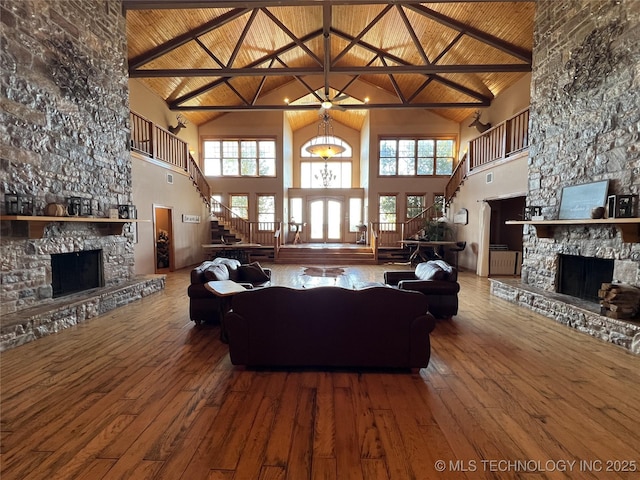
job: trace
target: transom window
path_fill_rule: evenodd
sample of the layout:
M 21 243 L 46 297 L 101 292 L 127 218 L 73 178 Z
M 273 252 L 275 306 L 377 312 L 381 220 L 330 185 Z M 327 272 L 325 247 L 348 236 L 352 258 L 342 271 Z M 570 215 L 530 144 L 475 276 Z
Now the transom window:
M 204 140 L 204 176 L 236 176 L 259 177 L 263 176 L 272 177 L 276 175 L 276 153 L 275 140 L 241 139 L 227 139 L 223 140 Z
M 379 140 L 379 176 L 419 176 L 450 175 L 453 171 L 453 165 L 455 149 L 455 139 L 421 138 L 384 138 Z
M 312 162 L 301 162 L 300 174 L 301 176 L 301 188 L 351 188 L 352 166 L 350 161 L 339 162 L 333 161 L 326 162 L 322 161 L 316 161 Z M 328 184 L 324 185 L 323 175 L 328 175 Z M 325 167 L 327 173 L 324 173 Z

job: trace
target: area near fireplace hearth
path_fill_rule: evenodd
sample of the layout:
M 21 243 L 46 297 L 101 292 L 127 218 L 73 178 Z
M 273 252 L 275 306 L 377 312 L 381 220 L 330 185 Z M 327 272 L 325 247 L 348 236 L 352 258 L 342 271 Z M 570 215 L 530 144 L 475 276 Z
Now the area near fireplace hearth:
M 0 314 L 2 318 L 0 350 L 15 346 L 88 319 L 164 288 L 164 276 L 136 276 L 134 269 L 134 238 L 131 220 L 110 219 L 109 210 L 121 205 L 133 204 L 129 125 L 128 77 L 126 64 L 125 21 L 117 2 L 74 2 L 64 16 L 46 8 L 37 15 L 50 14 L 57 27 L 46 34 L 40 29 L 24 29 L 19 36 L 2 36 L 8 47 L 4 51 L 3 110 L 10 115 L 11 121 L 4 122 L 3 140 L 0 155 L 0 187 L 3 198 L 29 198 L 29 211 L 8 212 L 4 200 L 0 204 L 2 216 L 0 238 Z M 47 205 L 67 205 L 70 198 L 77 199 L 90 215 L 78 210 L 75 217 L 50 218 L 45 216 Z M 72 266 L 72 271 L 59 275 L 59 260 Z M 31 18 L 30 5 L 24 4 L 20 15 Z M 91 258 L 85 265 L 77 263 L 85 257 Z M 79 18 L 73 25 L 66 18 Z
M 600 181 L 608 181 L 608 195 L 638 196 L 640 184 L 639 172 L 640 152 L 638 148 L 640 98 L 637 94 L 637 78 L 631 46 L 637 43 L 638 32 L 626 13 L 623 1 L 615 6 L 582 0 L 563 10 L 565 21 L 559 23 L 561 2 L 547 2 L 537 10 L 531 96 L 529 182 L 526 206 L 540 206 L 543 220 L 527 221 L 516 219 L 512 223 L 523 225 L 523 263 L 521 280 L 493 279 L 491 289 L 493 294 L 532 309 L 569 326 L 624 347 L 640 355 L 640 322 L 634 320 L 619 320 L 600 315 L 600 306 L 593 293 L 601 282 L 615 282 L 640 287 L 640 222 L 635 211 L 632 218 L 577 219 L 561 220 L 560 206 L 563 188 Z

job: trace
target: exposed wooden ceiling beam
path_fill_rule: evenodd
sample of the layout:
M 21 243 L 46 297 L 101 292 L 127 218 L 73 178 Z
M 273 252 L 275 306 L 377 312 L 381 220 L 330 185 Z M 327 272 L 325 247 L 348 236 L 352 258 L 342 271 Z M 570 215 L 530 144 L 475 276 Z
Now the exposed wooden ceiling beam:
M 532 60 L 532 56 L 531 52 L 513 45 L 489 34 L 446 16 L 436 11 L 418 4 L 410 4 L 405 7 L 449 27 L 463 33 L 473 38 L 489 45 L 530 64 Z
M 129 65 L 129 69 L 135 69 L 165 54 L 174 49 L 179 47 L 196 38 L 230 22 L 250 11 L 249 9 L 235 9 L 224 14 L 188 32 L 162 44 L 143 54 L 130 60 Z
M 481 64 L 459 65 L 432 65 L 425 65 L 369 66 L 357 66 L 333 67 L 331 73 L 350 75 L 387 75 L 420 74 L 469 73 L 514 72 L 531 72 L 531 66 L 527 64 Z M 320 68 L 295 67 L 297 68 L 216 68 L 194 69 L 141 69 L 130 71 L 130 78 L 193 77 L 228 77 L 255 76 L 297 76 L 324 75 L 324 70 Z M 263 63 L 269 59 L 259 62 Z
M 207 105 L 185 106 L 170 106 L 171 110 L 178 111 L 209 111 L 222 112 L 245 111 L 272 111 L 317 110 L 319 105 L 313 104 L 294 104 L 270 105 Z M 340 103 L 340 107 L 345 110 L 364 110 L 387 109 L 424 109 L 477 108 L 489 106 L 490 102 L 467 102 L 459 103 L 455 102 L 437 103 L 433 102 L 423 103 L 406 103 L 362 104 L 348 104 Z
M 254 8 L 274 6 L 308 6 L 321 5 L 329 3 L 333 5 L 366 5 L 387 4 L 389 3 L 403 5 L 414 4 L 418 2 L 410 0 L 301 0 L 123 0 L 123 10 L 175 9 L 229 8 L 235 8 L 239 7 L 248 8 Z M 429 0 L 429 3 L 490 3 L 503 0 Z M 509 0 L 509 1 L 521 3 L 535 3 L 536 0 Z

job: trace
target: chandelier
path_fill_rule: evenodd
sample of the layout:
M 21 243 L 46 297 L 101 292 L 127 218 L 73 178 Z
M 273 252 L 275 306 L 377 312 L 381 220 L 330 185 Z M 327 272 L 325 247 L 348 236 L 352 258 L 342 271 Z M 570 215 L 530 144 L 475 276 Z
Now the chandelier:
M 318 134 L 305 149 L 311 154 L 319 157 L 325 160 L 324 168 L 319 173 L 319 175 L 315 175 L 316 179 L 321 181 L 324 188 L 328 188 L 332 182 L 336 179 L 336 175 L 328 168 L 327 160 L 332 157 L 343 152 L 345 147 L 337 143 L 333 133 L 333 128 L 331 122 L 331 118 L 326 112 L 322 114 L 322 119 L 318 127 Z

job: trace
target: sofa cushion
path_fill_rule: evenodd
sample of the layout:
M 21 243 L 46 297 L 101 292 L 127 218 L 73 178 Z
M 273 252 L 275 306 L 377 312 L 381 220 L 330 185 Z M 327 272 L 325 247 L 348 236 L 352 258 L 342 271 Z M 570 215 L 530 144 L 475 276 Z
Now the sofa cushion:
M 270 279 L 269 275 L 266 273 L 258 262 L 254 262 L 238 266 L 237 268 L 239 275 L 239 281 L 255 284 L 263 283 L 269 281 Z
M 204 271 L 204 276 L 207 281 L 214 281 L 229 280 L 230 278 L 229 272 L 226 265 L 220 264 L 212 264 L 207 267 Z

